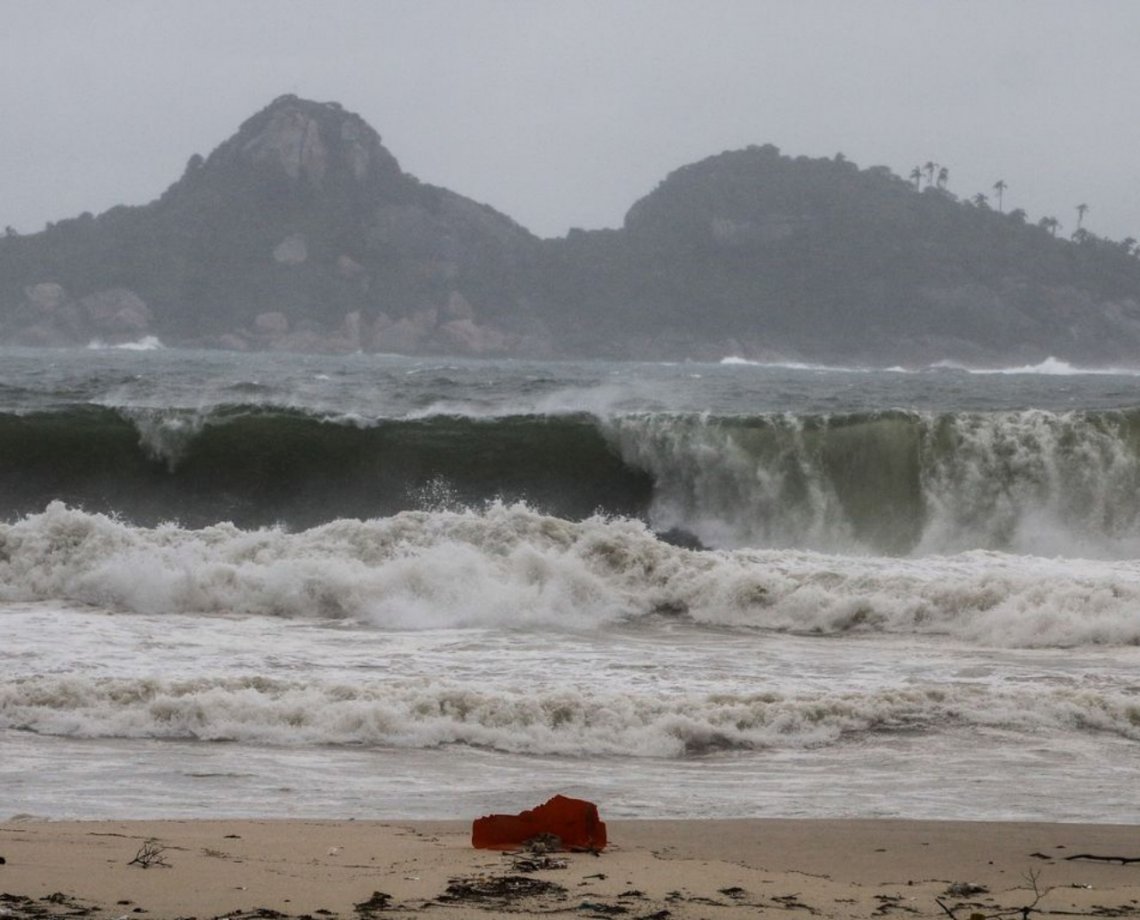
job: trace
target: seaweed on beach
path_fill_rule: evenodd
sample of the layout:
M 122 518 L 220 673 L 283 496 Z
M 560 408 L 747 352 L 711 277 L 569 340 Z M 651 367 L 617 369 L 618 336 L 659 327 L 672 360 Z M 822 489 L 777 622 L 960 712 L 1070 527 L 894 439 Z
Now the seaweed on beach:
M 444 894 L 435 899 L 442 903 L 463 902 L 504 907 L 524 898 L 547 897 L 561 900 L 567 896 L 567 889 L 558 884 L 521 875 L 502 876 L 478 876 L 451 879 Z
M 391 895 L 380 891 L 374 891 L 370 898 L 365 901 L 355 904 L 354 908 L 358 915 L 364 920 L 374 917 L 376 911 L 381 911 L 390 908 L 394 899 Z
M 58 891 L 35 900 L 29 896 L 0 893 L 0 912 L 6 920 L 39 920 L 43 918 L 72 917 L 84 917 L 96 912 L 95 908 L 82 904 L 79 900 Z

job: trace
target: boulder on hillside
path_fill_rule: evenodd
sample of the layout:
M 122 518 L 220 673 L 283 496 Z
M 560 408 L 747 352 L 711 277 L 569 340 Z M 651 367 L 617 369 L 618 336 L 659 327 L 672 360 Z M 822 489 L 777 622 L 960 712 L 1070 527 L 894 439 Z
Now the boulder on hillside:
M 249 342 L 241 335 L 234 333 L 225 333 L 217 337 L 213 346 L 223 350 L 245 352 L 249 351 L 250 347 Z
M 66 300 L 66 294 L 63 286 L 55 282 L 43 282 L 25 287 L 24 292 L 28 302 L 39 311 L 45 313 L 55 312 Z
M 301 234 L 291 234 L 280 242 L 273 250 L 272 255 L 275 261 L 280 264 L 291 265 L 299 265 L 305 263 L 308 257 L 308 249 L 305 237 Z
M 426 330 L 410 318 L 405 317 L 381 329 L 375 327 L 372 339 L 372 346 L 374 350 L 387 353 L 400 353 L 415 354 L 419 352 L 428 335 Z
M 507 336 L 496 330 L 476 324 L 472 319 L 459 319 L 441 324 L 435 331 L 435 340 L 442 345 L 447 352 L 471 356 L 484 356 L 504 353 L 508 350 L 510 342 Z
M 278 337 L 288 333 L 290 326 L 288 318 L 282 313 L 275 311 L 269 311 L 257 315 L 254 320 L 254 331 L 261 336 Z
M 448 320 L 466 320 L 470 321 L 475 319 L 475 310 L 465 296 L 457 291 L 452 291 L 443 309 L 443 317 Z
M 138 337 L 149 330 L 153 318 L 150 308 L 135 292 L 124 288 L 115 288 L 93 293 L 80 299 L 77 304 L 97 335 L 116 337 Z

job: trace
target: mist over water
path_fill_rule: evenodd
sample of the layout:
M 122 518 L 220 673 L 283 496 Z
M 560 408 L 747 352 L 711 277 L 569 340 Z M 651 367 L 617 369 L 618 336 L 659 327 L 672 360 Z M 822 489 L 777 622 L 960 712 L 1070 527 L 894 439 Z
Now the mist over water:
M 589 794 L 620 815 L 837 814 L 1126 820 L 1140 817 L 1136 783 L 1106 789 L 1097 771 L 1134 779 L 1140 720 L 1140 591 L 1136 377 L 1047 367 L 986 375 L 942 367 L 916 371 L 693 364 L 641 365 L 440 362 L 390 358 L 203 354 L 95 349 L 76 353 L 7 352 L 0 377 L 0 656 L 0 727 L 10 791 L 0 810 L 89 816 L 128 802 L 122 757 L 146 758 L 151 774 L 129 807 L 147 814 L 248 814 L 251 788 L 262 792 L 261 813 L 433 815 L 431 789 L 458 790 L 457 806 L 488 811 L 519 790 Z M 1035 785 L 1010 792 L 1003 772 L 1033 771 Z M 246 773 L 219 741 L 248 752 Z M 937 789 L 914 784 L 920 775 L 943 776 Z

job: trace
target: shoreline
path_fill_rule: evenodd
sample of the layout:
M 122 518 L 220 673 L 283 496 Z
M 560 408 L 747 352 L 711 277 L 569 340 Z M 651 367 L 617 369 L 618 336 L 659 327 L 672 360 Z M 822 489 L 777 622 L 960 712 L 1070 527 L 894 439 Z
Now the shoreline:
M 470 821 L 337 821 L 224 819 L 141 821 L 50 821 L 10 819 L 0 823 L 0 917 L 182 918 L 249 917 L 379 917 L 405 913 L 456 918 L 559 913 L 580 917 L 737 918 L 780 909 L 838 918 L 907 914 L 918 917 L 990 915 L 1023 909 L 1074 916 L 1140 916 L 1140 828 L 1122 825 L 939 821 L 782 819 L 620 820 L 608 822 L 610 845 L 603 853 L 506 854 L 470 847 Z M 156 858 L 148 868 L 130 864 L 151 841 Z

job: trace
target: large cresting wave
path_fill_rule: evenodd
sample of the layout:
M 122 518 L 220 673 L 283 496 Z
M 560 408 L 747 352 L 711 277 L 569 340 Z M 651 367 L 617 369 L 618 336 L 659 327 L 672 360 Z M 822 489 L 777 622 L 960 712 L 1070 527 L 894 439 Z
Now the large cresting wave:
M 0 516 L 9 520 L 43 510 L 52 499 L 150 526 L 171 520 L 194 528 L 228 521 L 245 528 L 279 524 L 296 530 L 347 518 L 365 520 L 417 509 L 479 507 L 487 501 L 517 502 L 572 521 L 598 514 L 642 519 L 657 531 L 682 531 L 710 548 L 807 548 L 826 552 L 921 555 L 982 549 L 1044 555 L 1126 558 L 1140 554 L 1140 410 L 951 412 L 883 411 L 835 414 L 766 413 L 720 417 L 696 413 L 566 414 L 475 417 L 455 415 L 392 418 L 328 417 L 301 410 L 254 406 L 222 406 L 201 410 L 84 407 L 0 415 Z

